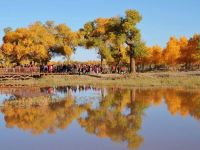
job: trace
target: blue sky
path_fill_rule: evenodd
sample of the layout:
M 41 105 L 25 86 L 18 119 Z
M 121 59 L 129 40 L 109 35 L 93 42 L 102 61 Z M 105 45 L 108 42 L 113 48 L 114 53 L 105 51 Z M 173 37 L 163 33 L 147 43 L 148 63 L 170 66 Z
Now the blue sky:
M 123 16 L 126 9 L 136 9 L 142 14 L 143 18 L 142 22 L 138 26 L 141 30 L 143 40 L 150 46 L 156 44 L 161 45 L 163 48 L 171 35 L 179 37 L 182 35 L 189 37 L 196 33 L 200 33 L 200 0 L 2 0 L 0 3 L 0 37 L 3 38 L 3 29 L 8 26 L 14 28 L 26 26 L 36 21 L 40 21 L 44 22 L 47 20 L 53 20 L 57 23 L 65 23 L 69 26 L 75 31 L 81 27 L 82 27 L 84 23 L 95 18 L 100 17 Z M 96 53 L 93 51 L 86 51 L 82 49 L 78 49 L 76 54 L 73 57 L 73 59 L 80 60 L 85 61 L 83 60 L 97 59 Z

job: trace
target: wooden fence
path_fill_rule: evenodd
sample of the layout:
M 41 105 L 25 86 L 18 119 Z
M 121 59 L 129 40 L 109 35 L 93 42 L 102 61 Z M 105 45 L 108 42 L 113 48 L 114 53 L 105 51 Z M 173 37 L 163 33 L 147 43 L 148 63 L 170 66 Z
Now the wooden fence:
M 15 74 L 13 75 L 17 74 L 15 75 L 20 74 L 31 74 L 29 75 L 33 74 L 32 75 L 36 74 L 40 74 L 40 68 L 38 67 L 16 67 L 14 68 L 0 68 L 0 75 L 11 75 Z
M 6 67 L 8 68 L 0 68 L 0 80 L 9 79 L 26 79 L 39 76 L 41 75 L 40 72 L 40 68 L 38 67 L 16 67 L 12 68 Z

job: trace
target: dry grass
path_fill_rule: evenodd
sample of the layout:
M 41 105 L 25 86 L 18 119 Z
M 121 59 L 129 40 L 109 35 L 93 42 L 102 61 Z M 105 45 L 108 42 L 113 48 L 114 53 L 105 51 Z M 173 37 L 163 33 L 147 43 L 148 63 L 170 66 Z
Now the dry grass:
M 85 75 L 62 75 L 42 76 L 44 77 L 38 79 L 20 80 L 12 80 L 1 81 L 1 85 L 13 85 L 34 86 L 55 86 L 76 85 L 84 85 L 105 86 L 113 86 L 134 87 L 179 87 L 196 88 L 200 88 L 200 76 L 199 72 L 191 72 L 189 73 L 147 73 L 131 75 L 89 75 L 91 76 Z

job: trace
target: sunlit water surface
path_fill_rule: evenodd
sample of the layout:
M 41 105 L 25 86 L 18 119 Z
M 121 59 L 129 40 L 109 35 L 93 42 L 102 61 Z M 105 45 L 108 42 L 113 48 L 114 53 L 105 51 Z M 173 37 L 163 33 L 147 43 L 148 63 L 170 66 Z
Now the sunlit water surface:
M 21 88 L 0 88 L 0 142 L 0 150 L 124 150 L 128 149 L 149 150 L 200 150 L 200 90 L 172 89 L 133 89 L 111 88 L 96 88 L 88 86 L 75 86 L 73 87 L 67 86 L 65 87 L 54 87 L 40 88 L 36 87 L 28 88 L 27 87 Z

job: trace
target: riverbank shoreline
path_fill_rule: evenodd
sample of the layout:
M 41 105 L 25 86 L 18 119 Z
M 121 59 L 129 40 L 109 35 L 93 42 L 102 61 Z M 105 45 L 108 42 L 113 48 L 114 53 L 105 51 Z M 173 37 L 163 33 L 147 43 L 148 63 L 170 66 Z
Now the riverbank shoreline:
M 40 78 L 36 78 L 25 80 L 8 80 L 0 81 L 0 86 L 33 86 L 47 87 L 48 86 L 56 86 L 77 85 L 81 85 L 102 86 L 111 86 L 118 87 L 116 86 L 127 87 L 175 87 L 196 88 L 200 88 L 200 73 L 199 71 L 197 72 L 161 72 L 143 73 L 139 73 L 132 75 L 109 74 L 105 74 L 77 75 L 53 75 L 43 76 Z

